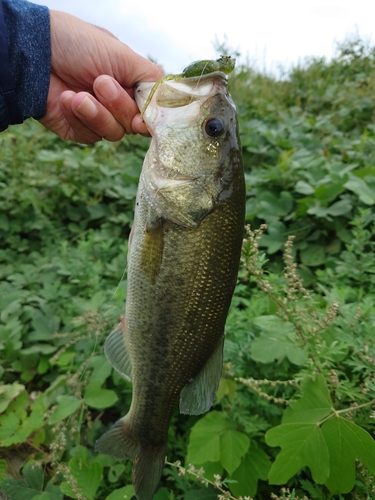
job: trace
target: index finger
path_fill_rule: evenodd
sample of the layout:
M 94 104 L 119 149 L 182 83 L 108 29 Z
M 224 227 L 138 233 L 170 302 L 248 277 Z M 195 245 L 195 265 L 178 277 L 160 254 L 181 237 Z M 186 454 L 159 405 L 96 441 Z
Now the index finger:
M 140 112 L 135 101 L 123 87 L 113 78 L 107 75 L 102 75 L 97 77 L 93 85 L 95 95 L 101 104 L 107 108 L 119 124 L 121 124 L 127 134 L 141 133 L 148 136 L 146 126 L 138 128 L 134 131 L 132 124 L 133 118 Z

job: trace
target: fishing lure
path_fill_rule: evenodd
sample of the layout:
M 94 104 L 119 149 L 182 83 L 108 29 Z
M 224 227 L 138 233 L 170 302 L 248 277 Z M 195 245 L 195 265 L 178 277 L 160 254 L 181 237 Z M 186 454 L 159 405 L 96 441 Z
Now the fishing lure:
M 236 59 L 229 56 L 222 55 L 218 60 L 207 60 L 195 61 L 184 69 L 181 74 L 169 74 L 163 77 L 154 84 L 144 105 L 141 112 L 141 116 L 142 118 L 156 91 L 161 84 L 169 80 L 177 80 L 185 78 L 197 77 L 209 74 L 218 71 L 228 74 L 232 72 L 235 66 Z

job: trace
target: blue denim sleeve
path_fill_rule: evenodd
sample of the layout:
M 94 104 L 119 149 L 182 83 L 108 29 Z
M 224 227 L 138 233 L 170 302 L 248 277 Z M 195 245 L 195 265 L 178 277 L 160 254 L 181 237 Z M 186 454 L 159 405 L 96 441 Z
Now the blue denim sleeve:
M 50 78 L 51 60 L 49 11 L 47 7 L 41 6 L 22 0 L 0 0 L 0 131 L 5 129 L 11 124 L 20 123 L 30 117 L 39 118 L 45 115 Z

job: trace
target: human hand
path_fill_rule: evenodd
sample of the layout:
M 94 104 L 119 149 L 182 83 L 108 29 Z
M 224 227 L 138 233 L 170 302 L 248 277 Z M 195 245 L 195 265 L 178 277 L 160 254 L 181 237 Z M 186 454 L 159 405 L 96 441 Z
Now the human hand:
M 133 87 L 137 81 L 157 81 L 164 74 L 159 66 L 136 53 L 106 30 L 87 23 L 66 13 L 50 10 L 52 63 L 50 84 L 47 102 L 47 112 L 39 121 L 63 139 L 90 144 L 104 138 L 110 141 L 118 141 L 125 134 L 137 133 L 148 136 L 148 131 L 139 114 L 139 110 L 134 100 Z

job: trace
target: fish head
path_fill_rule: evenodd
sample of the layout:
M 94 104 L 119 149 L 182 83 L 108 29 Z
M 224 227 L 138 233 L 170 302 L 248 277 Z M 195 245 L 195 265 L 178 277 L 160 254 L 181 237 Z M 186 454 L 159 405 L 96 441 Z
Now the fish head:
M 164 202 L 159 198 L 162 192 L 175 195 L 174 205 L 178 203 L 177 198 L 190 198 L 190 203 L 201 205 L 199 211 L 200 217 L 212 210 L 217 203 L 232 192 L 233 181 L 243 175 L 235 105 L 228 91 L 227 77 L 223 72 L 219 71 L 197 77 L 183 78 L 177 77 L 173 80 L 162 81 L 154 93 L 144 113 L 143 118 L 152 137 L 152 141 L 142 173 L 151 204 L 161 206 Z M 135 94 L 137 104 L 141 110 L 154 86 L 153 82 L 137 83 Z

